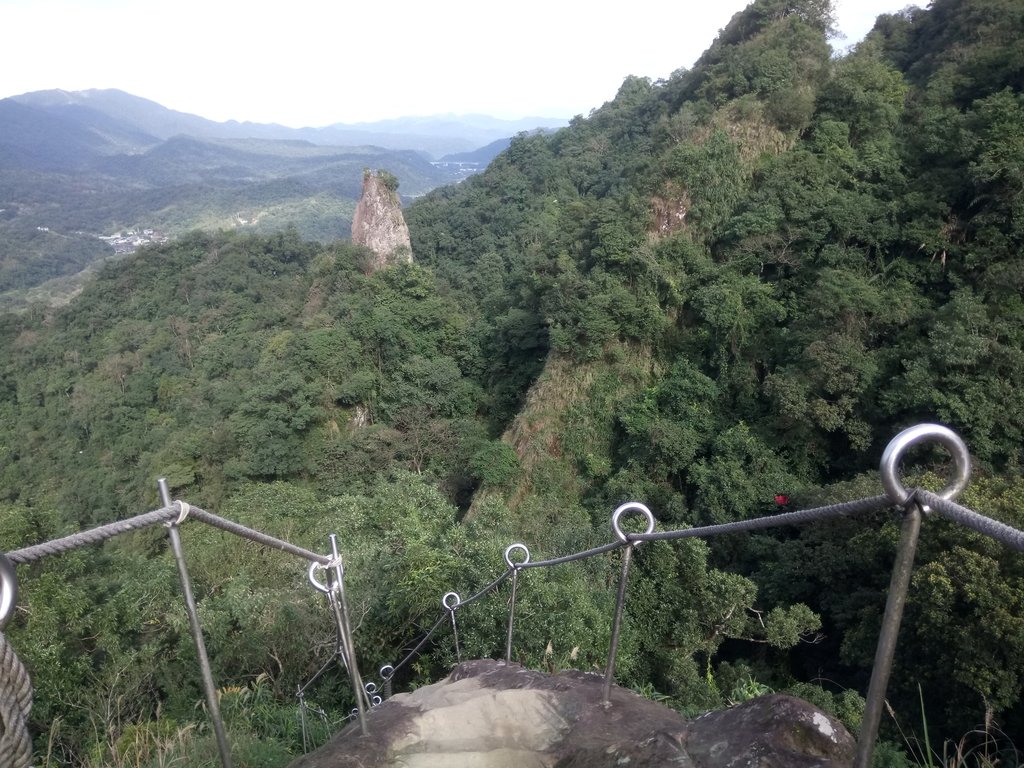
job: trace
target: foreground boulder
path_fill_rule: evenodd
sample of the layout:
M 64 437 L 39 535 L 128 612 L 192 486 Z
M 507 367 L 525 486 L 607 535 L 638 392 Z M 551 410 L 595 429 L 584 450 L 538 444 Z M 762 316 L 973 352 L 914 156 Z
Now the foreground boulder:
M 570 671 L 551 676 L 503 662 L 480 660 L 459 664 L 447 679 L 407 694 L 396 695 L 366 715 L 370 735 L 364 738 L 355 722 L 324 746 L 292 763 L 288 768 L 382 768 L 387 765 L 408 768 L 586 768 L 654 766 L 681 766 L 693 768 L 836 768 L 852 764 L 854 741 L 842 725 L 808 703 L 787 695 L 771 695 L 688 721 L 670 709 L 622 688 L 612 687 L 609 707 L 602 706 L 602 676 Z

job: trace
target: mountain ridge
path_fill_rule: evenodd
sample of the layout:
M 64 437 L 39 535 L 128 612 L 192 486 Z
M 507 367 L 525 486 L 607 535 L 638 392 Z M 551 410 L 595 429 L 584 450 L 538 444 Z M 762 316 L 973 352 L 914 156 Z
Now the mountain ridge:
M 729 24 L 712 56 L 661 83 L 629 77 L 611 102 L 553 135 L 520 135 L 482 174 L 423 196 L 405 209 L 417 262 L 368 274 L 366 250 L 345 242 L 305 243 L 294 230 L 193 232 L 106 266 L 67 308 L 0 315 L 0 532 L 6 551 L 154 507 L 154 477 L 165 477 L 174 495 L 317 551 L 329 531 L 342 531 L 349 604 L 359 608 L 355 640 L 366 670 L 400 659 L 395 691 L 446 675 L 461 654 L 496 655 L 508 633 L 502 553 L 512 540 L 533 549 L 533 564 L 607 543 L 611 510 L 641 500 L 664 532 L 763 519 L 878 495 L 878 455 L 904 425 L 940 421 L 964 437 L 977 469 L 961 503 L 1024 530 L 1024 280 L 1023 5 L 1017 0 L 934 0 L 934 10 L 893 16 L 850 55 L 835 59 L 826 44 L 827 1 L 756 0 Z M 534 669 L 601 669 L 607 664 L 618 585 L 625 600 L 614 681 L 696 713 L 773 690 L 799 693 L 858 727 L 902 521 L 890 509 L 747 535 L 644 543 L 624 583 L 626 561 L 611 553 L 529 575 L 520 594 L 511 657 Z M 201 723 L 194 660 L 163 547 L 137 536 L 21 571 L 24 601 L 6 634 L 34 671 L 36 747 L 84 763 L 140 745 L 122 762 L 151 763 L 164 734 L 183 729 L 164 761 L 198 765 L 211 746 Z M 928 723 L 933 743 L 954 747 L 981 722 L 1013 735 L 1024 733 L 1024 560 L 976 534 L 934 518 L 923 524 L 889 688 L 880 763 L 905 768 L 895 722 Z M 190 565 L 235 745 L 249 743 L 267 768 L 282 768 L 300 750 L 293 693 L 320 670 L 336 636 L 301 568 L 211 535 L 188 541 Z M 239 197 L 311 181 L 285 175 L 237 185 L 215 179 L 232 168 L 214 163 L 194 185 L 247 218 Z M 909 486 L 943 487 L 942 456 L 921 452 L 903 466 Z M 340 722 L 354 700 L 325 678 L 311 696 Z M 453 615 L 439 595 L 474 594 L 487 582 L 503 591 Z M 318 192 L 292 197 L 296 205 L 337 209 Z M 963 19 L 947 43 L 935 45 L 954 11 Z M 927 60 L 939 65 L 922 83 L 908 76 Z M 979 34 L 978 21 L 996 19 L 993 34 Z M 155 199 L 170 187 L 132 191 Z
M 338 122 L 323 126 L 289 127 L 281 124 L 231 120 L 215 121 L 193 114 L 167 108 L 155 101 L 116 89 L 92 89 L 81 91 L 53 89 L 10 96 L 10 100 L 51 113 L 67 112 L 69 107 L 84 107 L 122 121 L 145 133 L 164 140 L 180 133 L 209 138 L 303 139 L 315 144 L 372 144 L 390 149 L 414 149 L 427 153 L 433 159 L 456 152 L 472 151 L 493 141 L 509 137 L 519 132 L 542 128 L 558 128 L 567 124 L 568 120 L 535 117 L 507 120 L 479 114 L 458 115 L 450 113 L 426 116 L 414 116 L 355 123 Z

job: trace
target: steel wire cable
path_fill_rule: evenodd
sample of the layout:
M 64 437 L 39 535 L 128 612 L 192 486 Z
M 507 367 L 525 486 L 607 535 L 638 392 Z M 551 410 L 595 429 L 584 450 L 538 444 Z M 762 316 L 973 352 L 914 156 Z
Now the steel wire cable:
M 625 545 L 625 543 L 620 541 L 615 541 L 610 543 L 576 553 L 558 557 L 542 561 L 532 561 L 519 564 L 518 567 L 522 569 L 533 568 L 548 567 L 584 559 L 615 550 Z
M 886 494 L 848 502 L 839 503 L 826 506 L 733 522 L 693 528 L 639 534 L 627 534 L 627 541 L 637 542 L 686 538 L 708 538 L 713 536 L 761 530 L 788 525 L 795 525 L 835 518 L 862 514 L 893 505 L 891 500 Z
M 512 575 L 513 569 L 510 568 L 469 598 L 460 601 L 457 605 L 452 608 L 456 609 L 470 605 L 483 597 L 493 591 Z
M 516 569 L 540 568 L 549 567 L 585 559 L 616 550 L 629 544 L 651 541 L 690 538 L 711 538 L 716 536 L 762 530 L 789 525 L 795 525 L 861 515 L 894 506 L 887 493 L 855 500 L 746 520 L 700 527 L 648 533 L 626 534 L 627 542 L 615 541 L 578 552 L 545 560 L 524 562 L 516 565 Z M 944 516 L 987 535 L 1019 551 L 1024 551 L 1024 532 L 984 516 L 927 492 L 916 490 L 917 497 Z M 416 645 L 393 669 L 388 680 L 416 654 L 420 651 L 449 615 L 449 610 L 442 612 L 435 623 Z M 514 572 L 511 567 L 467 600 L 460 601 L 454 608 L 467 606 L 493 591 Z
M 397 671 L 405 666 L 422 648 L 438 629 L 444 621 L 448 618 L 449 612 L 445 610 L 437 619 L 434 624 L 406 656 L 401 661 L 396 664 L 392 665 L 392 671 L 387 679 L 393 678 Z
M 465 600 L 461 600 L 451 608 L 443 610 L 433 625 L 414 647 L 402 660 L 391 666 L 391 672 L 381 681 L 386 685 L 392 679 L 399 669 L 403 667 L 416 655 L 439 628 L 446 618 L 450 617 L 455 610 L 473 603 L 493 591 L 513 574 L 514 568 L 509 568 L 475 594 Z
M 798 524 L 839 517 L 861 514 L 891 505 L 889 497 L 885 494 L 858 500 L 749 520 L 703 527 L 641 534 L 627 534 L 627 543 L 618 540 L 582 551 L 541 561 L 527 561 L 508 569 L 472 596 L 443 611 L 429 631 L 403 659 L 392 667 L 388 680 L 418 652 L 454 610 L 467 606 L 493 591 L 518 569 L 551 567 L 585 559 L 616 550 L 631 543 L 655 540 L 666 540 L 693 537 L 705 537 Z
M 311 562 L 317 562 L 325 565 L 331 562 L 331 558 L 311 551 L 281 539 L 277 538 L 227 519 L 199 508 L 192 507 L 188 515 L 212 526 L 247 539 L 264 546 L 288 553 Z
M 915 489 L 914 496 L 917 500 L 945 518 L 958 523 L 990 537 L 1015 550 L 1024 552 L 1024 532 L 1013 527 L 992 519 L 928 491 L 921 489 Z
M 470 605 L 494 591 L 519 569 L 550 567 L 589 558 L 640 542 L 689 538 L 711 538 L 715 536 L 769 529 L 786 525 L 798 525 L 835 518 L 855 516 L 891 506 L 893 502 L 888 494 L 858 500 L 729 523 L 657 532 L 625 534 L 625 541 L 619 540 L 578 552 L 545 560 L 523 562 L 509 568 L 470 597 L 441 612 L 435 622 L 385 678 L 385 685 L 419 653 L 444 622 L 459 608 Z M 170 505 L 132 517 L 6 553 L 11 563 L 22 564 L 101 542 L 119 535 L 159 524 L 179 523 L 188 517 L 270 548 L 285 552 L 311 562 L 327 565 L 332 562 L 330 558 L 182 502 L 175 502 Z M 1024 531 L 997 521 L 922 489 L 916 489 L 911 493 L 915 499 L 943 517 L 990 537 L 1015 550 L 1024 552 Z M 303 691 L 325 672 L 330 662 L 301 690 Z M 0 747 L 0 757 L 6 755 Z

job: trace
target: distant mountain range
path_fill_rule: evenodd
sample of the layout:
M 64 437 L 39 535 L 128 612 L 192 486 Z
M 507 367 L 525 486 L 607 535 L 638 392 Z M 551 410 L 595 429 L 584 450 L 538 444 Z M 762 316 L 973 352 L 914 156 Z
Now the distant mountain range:
M 521 131 L 554 129 L 565 123 L 548 119 L 505 121 L 483 116 L 434 116 L 299 129 L 257 123 L 219 122 L 165 108 L 158 103 L 116 90 L 60 91 L 35 92 L 0 100 L 0 294 L 30 288 L 50 279 L 73 274 L 113 252 L 115 245 L 122 250 L 195 228 L 241 228 L 266 232 L 294 225 L 304 237 L 326 241 L 348 237 L 364 168 L 384 168 L 399 178 L 401 195 L 413 198 L 485 167 Z
M 371 145 L 388 149 L 412 150 L 424 153 L 432 160 L 443 159 L 445 155 L 472 151 L 497 140 L 505 139 L 523 131 L 562 128 L 568 121 L 540 117 L 517 120 L 504 120 L 482 115 L 441 115 L 425 117 L 407 117 L 380 121 L 295 129 L 275 124 L 230 121 L 218 122 L 166 108 L 156 102 L 112 89 L 67 92 L 60 90 L 39 91 L 12 97 L 8 100 L 44 111 L 53 116 L 66 118 L 117 139 L 139 142 L 164 140 L 180 134 L 207 139 L 231 139 L 252 138 L 307 141 L 313 144 L 335 146 Z

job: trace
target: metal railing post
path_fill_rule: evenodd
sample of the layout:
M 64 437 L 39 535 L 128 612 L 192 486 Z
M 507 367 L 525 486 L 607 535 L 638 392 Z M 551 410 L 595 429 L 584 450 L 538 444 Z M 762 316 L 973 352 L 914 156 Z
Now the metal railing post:
M 505 560 L 512 574 L 511 595 L 509 605 L 509 612 L 505 656 L 506 663 L 511 663 L 515 608 L 517 592 L 518 573 L 522 566 L 530 560 L 530 550 L 522 543 L 513 543 L 506 548 L 504 555 Z M 511 553 L 520 549 L 524 554 L 524 560 L 519 563 L 514 563 L 511 559 Z
M 330 591 L 328 597 L 338 629 L 343 661 L 348 671 L 356 702 L 357 717 L 362 735 L 366 737 L 369 733 L 365 715 L 368 703 L 360 674 L 358 670 L 354 644 L 349 621 L 349 614 L 344 585 L 344 574 L 337 542 L 337 534 L 330 534 L 332 557 L 332 565 L 328 567 L 327 580 Z
M 626 545 L 623 553 L 621 574 L 611 632 L 609 652 L 602 692 L 602 704 L 606 707 L 610 706 L 610 693 L 614 675 L 616 657 L 627 590 L 628 578 L 632 552 L 639 543 L 630 541 L 620 526 L 620 519 L 625 513 L 638 512 L 646 518 L 646 533 L 651 533 L 655 526 L 653 514 L 645 505 L 635 502 L 629 502 L 619 506 L 613 513 L 611 520 L 613 530 L 618 540 Z
M 919 503 L 913 492 L 905 488 L 899 478 L 899 470 L 902 457 L 912 446 L 926 442 L 938 442 L 950 453 L 956 467 L 951 482 L 938 495 L 947 501 L 957 496 L 968 485 L 971 469 L 971 459 L 966 445 L 960 437 L 947 427 L 937 424 L 920 424 L 903 430 L 887 444 L 880 462 L 880 476 L 887 495 L 893 503 L 904 508 L 904 517 L 876 651 L 853 768 L 869 768 L 878 733 L 900 625 L 909 587 L 923 514 L 931 510 Z
M 884 615 L 878 641 L 854 763 L 854 768 L 869 768 L 877 737 L 889 678 L 891 673 L 897 638 L 910 582 L 922 518 L 921 507 L 915 502 L 907 505 L 901 529 L 901 535 L 891 578 Z
M 215 735 L 223 768 L 232 768 L 233 764 L 231 754 L 219 708 L 219 703 L 199 620 L 190 578 L 186 566 L 177 522 L 167 522 L 168 533 L 176 563 L 184 597 L 191 630 L 199 662 L 206 701 Z M 158 485 L 163 505 L 168 508 L 172 503 L 165 478 L 159 478 Z
M 624 608 L 632 550 L 634 545 L 630 544 L 624 548 L 622 563 L 622 571 L 619 584 L 616 606 L 612 625 L 608 657 L 602 691 L 602 704 L 607 707 L 610 703 L 610 691 L 614 676 L 616 658 L 621 628 L 622 613 Z

